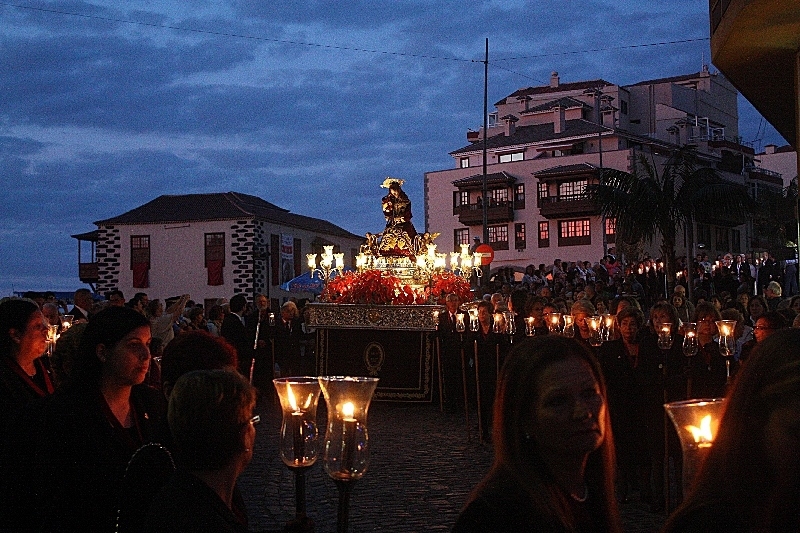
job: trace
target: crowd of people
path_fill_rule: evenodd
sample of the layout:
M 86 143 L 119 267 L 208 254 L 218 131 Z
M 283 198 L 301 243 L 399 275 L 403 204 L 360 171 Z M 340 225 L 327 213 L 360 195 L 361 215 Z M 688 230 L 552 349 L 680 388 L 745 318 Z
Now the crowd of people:
M 115 290 L 104 301 L 95 301 L 89 290 L 79 289 L 70 309 L 44 294 L 0 300 L 0 498 L 3 502 L 0 527 L 4 531 L 187 531 L 247 531 L 246 511 L 235 481 L 251 459 L 257 418 L 253 412 L 258 394 L 270 387 L 273 375 L 314 374 L 312 354 L 304 356 L 301 343 L 304 332 L 296 302 L 288 301 L 274 314 L 261 294 L 251 303 L 241 294 L 217 303 L 207 313 L 186 295 L 163 302 L 140 293 L 127 301 Z M 136 461 L 137 454 L 151 453 L 155 443 L 168 457 L 161 463 L 178 465 L 174 475 L 162 476 L 147 471 L 139 478 L 163 480 L 162 486 L 150 484 L 143 494 L 123 494 L 134 463 L 152 464 L 147 460 Z
M 680 448 L 672 427 L 664 423 L 663 403 L 693 397 L 730 397 L 718 442 L 696 484 L 670 522 L 669 531 L 690 531 L 693 517 L 717 516 L 746 525 L 736 531 L 781 530 L 776 524 L 798 525 L 798 374 L 797 332 L 800 295 L 785 296 L 778 272 L 735 287 L 713 283 L 718 269 L 748 271 L 738 259 L 711 271 L 709 288 L 701 276 L 689 292 L 681 280 L 667 291 L 658 262 L 647 260 L 628 271 L 611 255 L 596 264 L 554 262 L 551 268 L 529 267 L 519 282 L 509 268 L 495 276 L 496 289 L 468 303 L 449 293 L 438 321 L 444 397 L 448 409 L 477 408 L 481 439 L 495 447 L 495 466 L 468 500 L 454 531 L 619 531 L 618 507 L 635 489 L 654 511 L 664 511 L 665 460 L 672 460 L 680 472 Z M 213 524 L 213 531 L 247 531 L 247 516 L 235 482 L 252 457 L 258 394 L 270 388 L 273 376 L 316 375 L 314 354 L 303 345 L 310 334 L 297 301 L 272 309 L 265 295 L 235 295 L 206 309 L 185 295 L 162 302 L 139 292 L 127 301 L 119 290 L 97 302 L 86 288 L 78 290 L 70 309 L 44 293 L 0 300 L 0 497 L 4 501 L 0 529 L 23 531 L 121 531 L 123 518 L 140 531 L 202 530 L 202 524 Z M 155 443 L 178 467 L 160 486 L 151 487 L 136 509 L 121 513 L 121 492 L 137 453 Z M 735 348 L 728 358 L 721 354 L 716 321 L 735 320 Z M 589 325 L 590 316 L 614 317 L 600 343 Z M 697 351 L 688 355 L 682 348 L 687 330 L 697 334 Z M 746 485 L 751 478 L 758 483 L 758 499 L 738 507 L 752 493 Z M 659 333 L 667 323 L 672 333 L 669 347 L 659 340 Z M 572 325 L 554 327 L 553 316 L 570 316 Z M 759 450 L 759 461 L 747 461 L 747 449 Z M 52 327 L 61 335 L 52 347 Z M 67 330 L 64 314 L 74 318 Z

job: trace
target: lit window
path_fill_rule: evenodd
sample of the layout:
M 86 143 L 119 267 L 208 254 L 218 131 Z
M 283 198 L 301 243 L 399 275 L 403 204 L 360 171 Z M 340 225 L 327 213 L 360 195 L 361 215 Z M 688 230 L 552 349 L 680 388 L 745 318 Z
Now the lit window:
M 559 246 L 584 245 L 591 244 L 590 225 L 589 219 L 579 219 L 575 220 L 559 221 Z
M 459 251 L 461 244 L 469 244 L 470 238 L 469 229 L 467 228 L 454 229 L 454 250 Z
M 539 230 L 538 234 L 539 248 L 549 247 L 549 221 L 541 221 L 538 225 Z
M 520 250 L 526 248 L 526 232 L 524 223 L 515 223 L 515 249 Z
M 546 182 L 540 182 L 538 185 L 538 197 L 539 199 L 546 198 L 549 196 L 549 192 L 548 183 Z
M 469 157 L 464 157 L 460 158 L 460 168 L 468 168 L 470 165 Z
M 580 199 L 584 197 L 588 184 L 588 180 L 579 180 L 573 181 L 559 183 L 558 188 L 558 197 L 562 200 Z
M 489 240 L 489 244 L 496 250 L 508 250 L 508 227 L 505 225 L 488 226 Z
M 494 189 L 487 192 L 490 199 L 490 205 L 495 204 L 504 204 L 508 202 L 508 189 Z

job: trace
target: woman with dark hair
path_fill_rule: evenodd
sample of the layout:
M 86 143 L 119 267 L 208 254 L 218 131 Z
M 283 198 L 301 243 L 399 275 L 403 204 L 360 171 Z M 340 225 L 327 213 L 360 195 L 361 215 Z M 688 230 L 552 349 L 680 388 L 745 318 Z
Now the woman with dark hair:
M 494 406 L 493 440 L 495 448 L 495 458 L 491 471 L 472 493 L 454 528 L 454 533 L 476 532 L 561 531 L 621 531 L 613 488 L 614 466 L 614 447 L 606 401 L 605 386 L 599 364 L 586 347 L 574 339 L 549 335 L 525 340 L 514 348 L 503 369 Z
M 173 387 L 179 378 L 190 371 L 201 370 L 226 369 L 235 371 L 237 367 L 237 354 L 235 348 L 222 339 L 204 331 L 192 331 L 176 337 L 165 349 L 161 361 L 161 386 L 165 396 L 169 398 Z
M 698 352 L 691 362 L 689 373 L 692 384 L 692 396 L 696 398 L 718 398 L 725 396 L 727 380 L 727 370 L 725 358 L 721 355 L 718 342 L 714 340 L 718 333 L 717 321 L 721 320 L 721 314 L 711 302 L 703 302 L 696 306 L 694 319 L 697 324 L 697 330 Z M 731 361 L 730 368 L 731 375 L 735 373 L 737 365 L 735 361 Z
M 138 448 L 149 442 L 163 442 L 164 416 L 164 398 L 158 391 L 142 385 L 149 367 L 150 323 L 143 315 L 128 307 L 110 307 L 92 316 L 83 333 L 68 382 L 54 395 L 29 405 L 17 435 L 20 463 L 28 467 L 11 478 L 11 484 L 20 484 L 19 497 L 28 496 L 33 509 L 21 505 L 17 508 L 26 527 L 46 531 L 112 531 L 117 505 L 117 495 L 127 463 Z
M 750 324 L 749 325 L 754 327 L 759 317 L 769 310 L 768 304 L 763 296 L 758 295 L 750 297 L 747 307 Z
M 145 520 L 144 530 L 151 533 L 181 531 L 210 531 L 222 533 L 247 532 L 247 519 L 243 508 L 236 504 L 236 481 L 251 460 L 255 441 L 255 425 L 261 418 L 253 415 L 256 399 L 256 391 L 238 372 L 222 370 L 199 370 L 185 374 L 177 380 L 170 397 L 168 415 L 169 426 L 174 438 L 179 470 L 155 498 Z
M 7 299 L 0 304 L 0 440 L 5 438 L 7 425 L 12 416 L 31 400 L 51 394 L 54 389 L 49 373 L 41 356 L 46 352 L 48 327 L 44 316 L 35 302 L 25 299 Z
M 800 330 L 787 329 L 776 333 L 759 344 L 742 370 L 727 399 L 725 411 L 712 447 L 694 484 L 693 490 L 669 520 L 665 529 L 666 533 L 691 532 L 800 532 L 800 439 L 797 434 L 800 417 L 800 341 Z

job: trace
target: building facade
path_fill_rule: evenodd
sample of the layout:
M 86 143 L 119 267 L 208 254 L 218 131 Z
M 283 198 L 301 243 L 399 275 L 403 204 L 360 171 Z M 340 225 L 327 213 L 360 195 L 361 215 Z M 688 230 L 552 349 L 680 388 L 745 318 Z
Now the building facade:
M 306 270 L 306 253 L 321 253 L 324 245 L 332 245 L 351 262 L 364 239 L 326 221 L 295 214 L 257 197 L 234 192 L 220 193 L 161 196 L 139 207 L 115 217 L 95 222 L 98 229 L 88 234 L 72 236 L 84 241 L 92 241 L 93 257 L 91 262 L 79 264 L 81 280 L 94 286 L 99 294 L 119 288 L 128 298 L 137 292 L 145 292 L 152 298 L 166 298 L 187 293 L 196 301 L 208 303 L 240 293 L 252 296 L 262 293 L 279 302 L 290 295 L 279 286 Z
M 483 198 L 483 130 L 466 132 L 468 144 L 451 152 L 455 168 L 425 173 L 426 229 L 441 232 L 440 248 L 455 248 L 483 235 L 483 202 L 488 202 L 488 242 L 496 252 L 492 267 L 550 264 L 556 259 L 598 261 L 608 249 L 613 252 L 616 238 L 613 220 L 605 220 L 585 195 L 586 186 L 597 182 L 603 169 L 612 168 L 632 173 L 634 163 L 642 154 L 659 166 L 682 145 L 696 145 L 701 164 L 715 168 L 726 179 L 745 186 L 751 178 L 746 170 L 754 167 L 754 151 L 738 141 L 737 92 L 725 78 L 704 68 L 701 72 L 620 86 L 601 79 L 563 84 L 554 71 L 549 85 L 519 89 L 496 103 L 490 116 L 486 142 L 487 162 L 487 198 Z M 694 242 L 703 244 L 708 253 L 745 252 L 750 241 L 748 225 L 734 225 L 729 221 L 717 221 L 713 224 L 697 224 Z M 687 254 L 686 239 L 679 239 L 677 255 Z M 648 251 L 656 257 L 659 243 L 653 243 Z

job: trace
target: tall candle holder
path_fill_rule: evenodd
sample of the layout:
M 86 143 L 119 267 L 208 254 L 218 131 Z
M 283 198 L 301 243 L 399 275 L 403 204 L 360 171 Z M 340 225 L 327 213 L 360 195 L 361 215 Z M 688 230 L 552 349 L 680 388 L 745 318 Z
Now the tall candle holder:
M 306 513 L 305 473 L 316 461 L 318 454 L 318 445 L 319 437 L 316 419 L 316 412 L 321 388 L 317 377 L 290 377 L 273 379 L 273 383 L 279 396 L 283 417 L 280 433 L 280 455 L 285 465 L 295 474 L 295 518 L 288 528 L 292 530 L 313 531 L 313 522 L 308 519 Z
M 687 387 L 686 398 L 691 400 L 692 394 L 692 371 L 691 369 L 694 356 L 696 356 L 699 350 L 699 345 L 697 337 L 697 323 L 690 323 L 684 324 L 684 338 L 682 348 L 683 353 L 687 358 Z
M 318 379 L 327 404 L 328 417 L 323 460 L 324 469 L 336 484 L 339 495 L 337 522 L 337 533 L 347 533 L 350 494 L 354 483 L 364 475 L 369 462 L 369 454 L 367 424 L 367 412 L 374 392 L 377 386 L 378 378 L 336 376 L 338 377 L 319 377 Z
M 660 350 L 670 350 L 673 343 L 672 328 L 673 324 L 664 322 L 656 325 L 656 330 L 658 337 L 657 343 Z
M 725 399 L 693 399 L 684 401 L 666 403 L 664 406 L 669 417 L 675 426 L 681 442 L 683 461 L 683 495 L 688 494 L 701 465 L 711 448 L 717 433 L 721 417 L 724 411 Z
M 736 341 L 734 333 L 737 320 L 720 320 L 716 322 L 719 334 L 719 346 L 720 354 L 725 358 L 726 366 L 726 384 L 730 385 L 731 381 L 731 362 L 736 346 Z
M 505 333 L 509 335 L 509 342 L 513 345 L 513 339 L 516 332 L 516 324 L 514 315 L 511 311 L 507 311 L 503 313 L 505 321 Z

